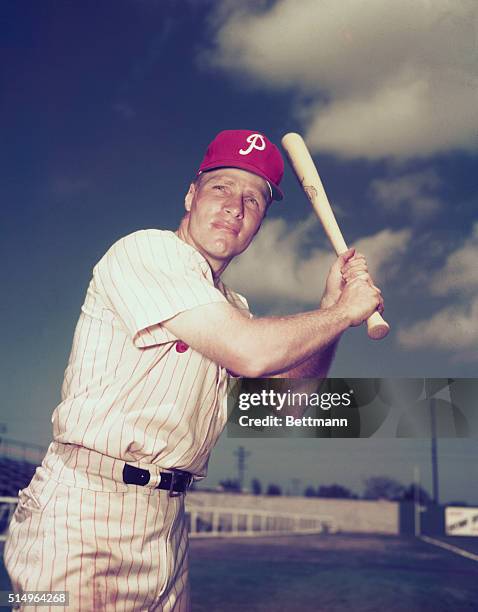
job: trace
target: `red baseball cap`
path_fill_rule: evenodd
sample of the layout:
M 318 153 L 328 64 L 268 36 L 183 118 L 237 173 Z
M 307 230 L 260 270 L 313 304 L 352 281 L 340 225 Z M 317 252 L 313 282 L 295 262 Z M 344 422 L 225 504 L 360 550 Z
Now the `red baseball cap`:
M 279 149 L 262 134 L 251 130 L 224 130 L 219 133 L 209 145 L 204 158 L 199 168 L 198 173 L 222 167 L 230 167 L 243 169 L 261 177 L 268 183 L 274 200 L 283 200 L 283 194 L 279 187 L 284 171 L 284 163 Z

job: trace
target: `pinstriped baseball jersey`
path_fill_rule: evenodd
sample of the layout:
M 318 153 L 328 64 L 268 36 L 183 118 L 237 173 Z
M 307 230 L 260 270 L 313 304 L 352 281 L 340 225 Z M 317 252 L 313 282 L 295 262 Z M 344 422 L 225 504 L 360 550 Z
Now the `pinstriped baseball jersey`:
M 56 442 L 78 445 L 124 461 L 159 465 L 164 468 L 184 469 L 200 477 L 205 476 L 209 453 L 224 427 L 227 417 L 225 404 L 226 370 L 190 348 L 163 327 L 162 322 L 183 311 L 210 303 L 228 301 L 250 317 L 246 299 L 226 287 L 221 281 L 215 287 L 210 267 L 202 255 L 172 232 L 151 229 L 136 232 L 121 239 L 113 245 L 95 267 L 75 332 L 72 349 L 62 388 L 62 400 L 53 413 L 53 434 Z
M 70 594 L 70 610 L 104 610 L 186 612 L 190 609 L 188 578 L 187 528 L 183 497 L 169 497 L 168 491 L 155 489 L 165 468 L 185 469 L 199 477 L 205 476 L 209 453 L 226 423 L 225 389 L 227 375 L 225 369 L 197 353 L 160 324 L 180 312 L 206 304 L 228 301 L 248 315 L 247 301 L 218 282 L 215 287 L 209 264 L 197 251 L 169 231 L 147 230 L 136 232 L 116 242 L 95 267 L 74 335 L 73 345 L 62 388 L 62 401 L 53 414 L 54 441 L 28 487 L 20 492 L 20 502 L 11 522 L 5 550 L 5 563 L 15 590 L 67 590 Z M 149 470 L 151 480 L 143 487 L 122 482 L 124 461 Z

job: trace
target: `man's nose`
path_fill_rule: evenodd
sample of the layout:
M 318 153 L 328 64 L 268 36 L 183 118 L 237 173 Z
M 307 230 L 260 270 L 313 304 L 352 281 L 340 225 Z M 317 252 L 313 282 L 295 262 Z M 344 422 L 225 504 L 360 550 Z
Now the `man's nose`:
M 226 203 L 225 208 L 226 212 L 233 215 L 237 218 L 242 218 L 244 211 L 244 206 L 242 196 L 238 194 L 231 196 Z

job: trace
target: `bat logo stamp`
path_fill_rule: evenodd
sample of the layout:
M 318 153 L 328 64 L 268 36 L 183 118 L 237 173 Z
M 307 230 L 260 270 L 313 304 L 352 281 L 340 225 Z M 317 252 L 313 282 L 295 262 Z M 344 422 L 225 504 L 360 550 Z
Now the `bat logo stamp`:
M 317 196 L 317 191 L 315 187 L 311 185 L 304 185 L 304 189 L 306 193 L 307 196 L 312 203 Z

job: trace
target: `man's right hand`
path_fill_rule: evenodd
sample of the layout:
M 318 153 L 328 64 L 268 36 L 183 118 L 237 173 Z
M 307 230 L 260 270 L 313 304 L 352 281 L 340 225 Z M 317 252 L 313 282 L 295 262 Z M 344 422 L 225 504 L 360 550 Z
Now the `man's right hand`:
M 363 278 L 357 277 L 347 283 L 342 291 L 341 295 L 335 307 L 341 311 L 350 322 L 351 327 L 361 325 L 377 309 L 381 314 L 384 308 L 383 299 L 379 289 Z

